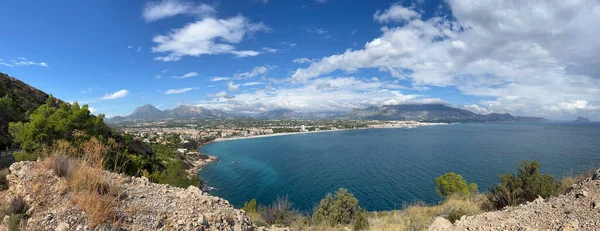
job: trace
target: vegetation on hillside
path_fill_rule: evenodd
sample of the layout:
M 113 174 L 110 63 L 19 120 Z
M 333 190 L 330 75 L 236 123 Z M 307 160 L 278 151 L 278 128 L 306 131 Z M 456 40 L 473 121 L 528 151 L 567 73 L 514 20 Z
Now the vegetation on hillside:
M 154 182 L 180 187 L 186 187 L 190 185 L 200 186 L 200 180 L 195 177 L 191 178 L 186 174 L 180 154 L 176 152 L 175 147 L 156 145 L 152 146 L 157 150 L 158 155 L 147 145 L 127 134 L 121 134 L 112 130 L 105 124 L 103 115 L 96 116 L 90 113 L 87 105 L 80 106 L 77 102 L 70 104 L 58 102 L 50 96 L 46 103 L 34 110 L 29 116 L 29 122 L 10 122 L 9 131 L 15 141 L 23 150 L 14 154 L 17 161 L 26 160 L 34 160 L 54 155 L 53 150 L 58 148 L 64 152 L 81 154 L 84 143 L 94 140 L 99 143 L 98 148 L 102 148 L 103 158 L 103 168 L 110 170 L 136 176 L 144 175 Z

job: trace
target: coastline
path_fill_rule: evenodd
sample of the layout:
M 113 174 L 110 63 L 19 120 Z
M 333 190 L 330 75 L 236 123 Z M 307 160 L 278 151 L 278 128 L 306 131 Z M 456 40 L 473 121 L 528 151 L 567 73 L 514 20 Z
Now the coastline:
M 205 144 L 206 145 L 212 143 L 226 141 L 247 139 L 251 139 L 260 138 L 281 136 L 292 135 L 306 134 L 327 132 L 346 131 L 350 130 L 373 129 L 380 129 L 403 128 L 414 128 L 424 126 L 448 125 L 452 123 L 432 123 L 412 121 L 397 121 L 401 123 L 393 124 L 384 124 L 390 126 L 380 126 L 376 125 L 363 128 L 356 128 L 328 130 L 315 131 L 297 132 L 292 132 L 278 133 L 262 135 L 249 136 L 239 137 L 217 138 L 209 143 Z

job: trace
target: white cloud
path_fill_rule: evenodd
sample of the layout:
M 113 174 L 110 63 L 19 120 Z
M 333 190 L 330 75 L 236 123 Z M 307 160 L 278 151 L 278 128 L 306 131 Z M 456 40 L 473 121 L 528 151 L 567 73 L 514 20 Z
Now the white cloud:
M 329 33 L 330 32 L 326 30 L 321 28 L 313 27 L 307 27 L 305 28 L 307 32 L 316 33 L 321 35 Z
M 227 92 L 226 91 L 222 91 L 214 94 L 207 94 L 208 97 L 213 98 L 222 98 L 227 96 Z
M 315 112 L 322 111 L 345 111 L 354 108 L 362 108 L 375 105 L 385 105 L 405 103 L 425 103 L 442 102 L 440 99 L 430 98 L 424 96 L 411 94 L 404 94 L 397 89 L 385 88 L 386 84 L 381 82 L 369 82 L 351 77 L 341 77 L 339 78 L 324 78 L 316 79 L 304 85 L 294 86 L 287 88 L 259 90 L 251 93 L 246 92 L 225 98 L 221 97 L 213 97 L 213 99 L 199 102 L 201 105 L 206 107 L 238 112 L 262 112 L 270 110 L 282 108 Z
M 255 56 L 260 54 L 259 52 L 250 50 L 236 50 L 234 45 L 239 43 L 249 34 L 260 31 L 269 31 L 268 27 L 261 23 L 253 23 L 248 19 L 240 15 L 226 19 L 204 18 L 204 19 L 188 24 L 181 28 L 173 30 L 166 35 L 159 35 L 154 37 L 153 41 L 157 45 L 151 48 L 153 53 L 168 53 L 164 56 L 155 57 L 155 60 L 166 61 L 175 61 L 180 59 L 185 56 L 192 56 L 197 57 L 203 55 L 226 54 L 233 54 L 239 57 Z
M 92 114 L 96 112 L 96 109 L 93 107 L 88 107 L 88 110 L 91 112 L 89 113 L 93 113 Z
M 210 80 L 211 82 L 215 82 L 222 81 L 230 80 L 230 78 L 228 77 L 220 77 L 214 76 L 216 77 L 212 77 Z
M 416 18 L 420 18 L 422 15 L 413 10 L 402 6 L 397 4 L 396 4 L 383 11 L 377 10 L 373 17 L 377 21 L 381 23 L 386 23 L 392 21 L 399 22 L 408 21 Z
M 180 89 L 170 89 L 164 92 L 165 95 L 174 94 L 178 94 L 187 92 L 193 90 L 193 88 L 182 88 Z
M 315 2 L 319 4 L 323 4 L 328 2 L 328 0 L 314 0 Z
M 378 79 L 380 78 L 375 77 L 372 77 L 371 80 L 375 82 L 381 81 Z
M 277 44 L 281 45 L 288 46 L 292 48 L 298 45 L 295 43 L 285 42 L 281 42 Z
M 263 47 L 262 50 L 269 53 L 277 53 L 278 51 L 278 49 L 271 48 L 267 47 Z
M 262 82 L 247 82 L 240 85 L 245 86 L 250 86 L 261 85 L 266 84 Z
M 600 105 L 600 50 L 600 30 L 591 30 L 600 19 L 600 2 L 591 0 L 561 1 L 557 2 L 539 1 L 519 1 L 509 2 L 502 1 L 448 0 L 452 15 L 438 16 L 425 20 L 419 15 L 402 10 L 398 11 L 398 5 L 393 5 L 390 9 L 376 13 L 375 21 L 405 21 L 395 27 L 383 27 L 381 36 L 367 43 L 360 50 L 347 50 L 343 53 L 324 57 L 305 68 L 296 69 L 290 80 L 297 83 L 306 83 L 325 74 L 340 70 L 349 73 L 368 68 L 373 68 L 385 71 L 397 78 L 411 80 L 416 87 L 444 86 L 457 88 L 462 94 L 486 98 L 476 104 L 491 112 L 508 112 L 520 115 L 561 116 L 586 102 L 590 110 L 600 110 L 593 105 Z
M 132 49 L 134 47 L 130 45 L 126 47 L 129 49 Z
M 235 77 L 238 78 L 248 78 L 255 77 L 259 75 L 262 75 L 266 73 L 270 70 L 274 69 L 276 67 L 267 65 L 265 66 L 260 66 L 254 67 L 251 71 L 235 74 Z
M 229 82 L 228 85 L 228 90 L 231 91 L 237 91 L 239 90 L 239 86 L 241 85 L 237 84 L 234 84 L 233 82 Z
M 184 74 L 186 75 L 178 76 L 172 76 L 172 78 L 182 79 L 194 77 L 198 76 L 198 73 L 196 72 L 190 72 L 188 73 Z
M 7 67 L 22 66 L 35 66 L 48 67 L 48 64 L 44 62 L 37 62 L 31 61 L 26 58 L 22 57 L 19 57 L 15 60 L 14 58 L 10 63 L 4 62 L 1 58 L 0 61 L 0 65 L 9 66 Z
M 311 63 L 315 61 L 307 58 L 296 58 L 298 59 L 294 59 L 293 62 L 293 63 L 297 63 L 301 64 L 306 63 Z
M 81 90 L 80 92 L 83 94 L 91 93 L 93 90 L 92 88 L 88 88 L 88 89 Z
M 108 93 L 106 94 L 98 100 L 110 100 L 126 97 L 129 93 L 130 92 L 124 89 L 113 93 Z
M 194 4 L 193 2 L 174 0 L 162 0 L 148 3 L 143 11 L 143 17 L 147 22 L 151 22 L 174 16 L 181 14 L 202 17 L 210 16 L 216 13 L 216 10 L 212 7 L 206 4 Z

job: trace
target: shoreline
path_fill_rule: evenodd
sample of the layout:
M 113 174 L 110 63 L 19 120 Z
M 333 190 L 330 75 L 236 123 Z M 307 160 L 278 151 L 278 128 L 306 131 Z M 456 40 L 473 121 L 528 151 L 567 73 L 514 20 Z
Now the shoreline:
M 433 123 L 419 122 L 413 121 L 414 123 L 405 124 L 400 124 L 389 126 L 379 126 L 360 128 L 339 129 L 331 130 L 314 131 L 300 132 L 293 132 L 277 133 L 271 134 L 250 136 L 240 137 L 218 138 L 204 145 L 219 142 L 237 140 L 250 139 L 271 137 L 291 135 L 307 134 L 327 132 L 346 131 L 350 130 L 373 129 L 382 129 L 405 128 L 413 128 L 425 126 L 448 125 L 452 123 Z M 406 122 L 405 120 L 401 122 Z

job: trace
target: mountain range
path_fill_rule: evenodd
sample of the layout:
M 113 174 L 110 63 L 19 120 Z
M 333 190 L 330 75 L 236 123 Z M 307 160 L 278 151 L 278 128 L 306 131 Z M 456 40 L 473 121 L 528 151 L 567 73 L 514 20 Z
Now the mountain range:
M 112 122 L 125 121 L 147 121 L 167 119 L 217 118 L 249 117 L 253 118 L 279 120 L 289 119 L 298 120 L 321 119 L 355 119 L 378 120 L 411 120 L 433 122 L 452 122 L 475 123 L 541 123 L 550 122 L 549 120 L 539 117 L 533 117 L 513 116 L 507 113 L 503 114 L 497 113 L 483 114 L 479 114 L 463 109 L 451 107 L 443 104 L 416 104 L 396 105 L 374 106 L 362 109 L 354 109 L 347 112 L 321 112 L 317 113 L 305 112 L 299 112 L 287 109 L 278 109 L 250 116 L 242 115 L 234 115 L 228 114 L 220 110 L 208 109 L 202 107 L 183 105 L 173 109 L 162 111 L 151 105 L 147 104 L 137 108 L 131 115 L 120 117 L 115 117 L 109 120 Z
M 135 109 L 131 115 L 125 116 L 117 116 L 109 119 L 110 122 L 127 121 L 150 121 L 168 119 L 180 119 L 203 118 L 223 118 L 230 117 L 232 116 L 220 110 L 212 109 L 208 109 L 201 107 L 196 106 L 182 105 L 173 109 L 161 110 L 150 104 L 146 104 Z

